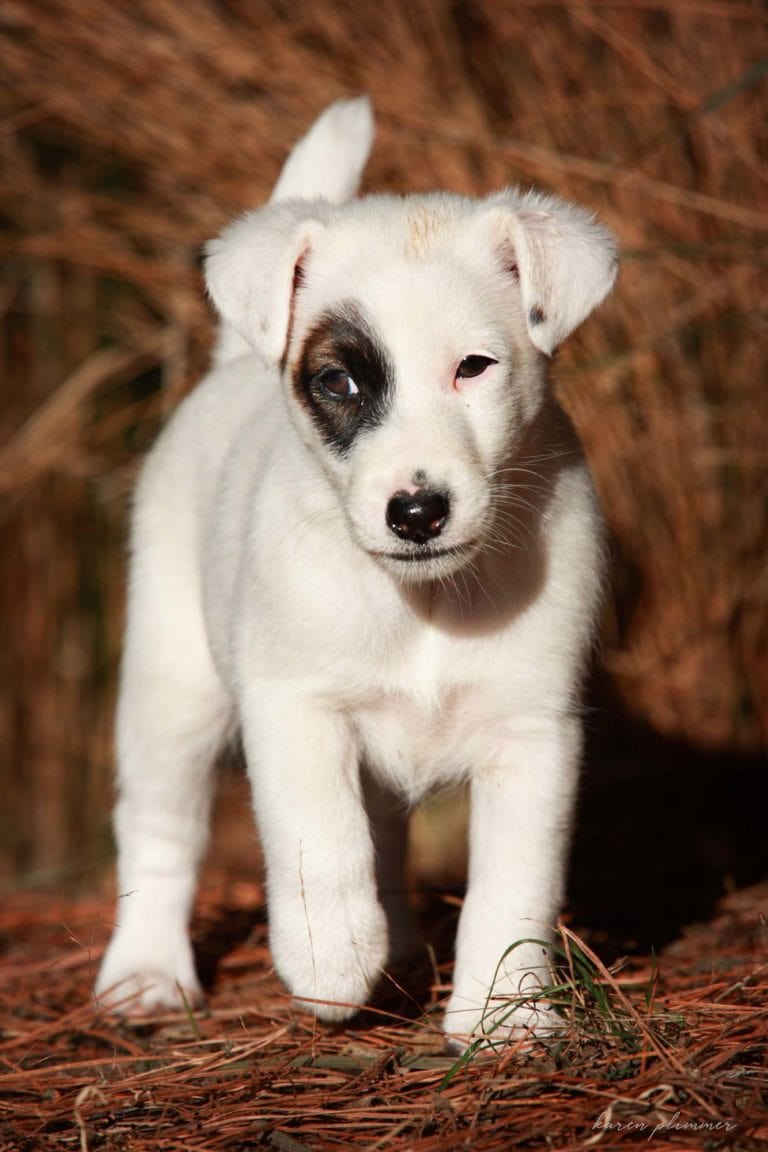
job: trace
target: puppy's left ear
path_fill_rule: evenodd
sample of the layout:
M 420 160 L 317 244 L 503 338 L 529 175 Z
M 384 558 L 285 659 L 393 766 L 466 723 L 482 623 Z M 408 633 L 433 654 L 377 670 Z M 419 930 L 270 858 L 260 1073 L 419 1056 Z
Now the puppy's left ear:
M 522 195 L 510 190 L 492 197 L 486 202 L 491 209 L 492 222 L 506 265 L 518 275 L 529 336 L 535 346 L 548 355 L 599 305 L 613 286 L 617 273 L 617 243 L 612 233 L 585 209 L 557 198 L 536 193 Z
M 333 209 L 327 201 L 295 201 L 272 203 L 261 209 L 246 213 L 206 246 L 205 279 L 209 295 L 226 324 L 232 327 L 267 364 L 278 363 L 285 350 L 293 300 L 302 263 Z

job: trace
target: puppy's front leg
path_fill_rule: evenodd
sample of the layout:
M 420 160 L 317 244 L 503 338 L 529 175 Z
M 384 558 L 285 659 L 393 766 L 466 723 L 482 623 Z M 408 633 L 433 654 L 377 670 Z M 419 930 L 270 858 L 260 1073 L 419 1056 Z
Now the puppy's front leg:
M 545 729 L 516 734 L 495 748 L 493 757 L 472 781 L 471 796 L 469 885 L 459 924 L 453 992 L 446 1009 L 444 1028 L 461 1045 L 485 1037 L 491 1046 L 530 1030 L 541 1036 L 558 1026 L 558 1019 L 536 994 L 550 981 L 548 952 L 542 945 L 517 941 L 550 940 L 563 897 L 564 876 L 581 744 L 580 726 L 572 719 L 564 718 Z M 534 998 L 525 1003 L 526 993 Z
M 257 820 L 266 859 L 271 951 L 276 970 L 294 995 L 325 1021 L 348 1018 L 365 1002 L 388 956 L 386 918 L 377 898 L 373 846 L 362 795 L 356 744 L 350 723 L 344 715 L 307 700 L 270 694 L 269 699 L 251 697 L 244 708 L 243 728 Z

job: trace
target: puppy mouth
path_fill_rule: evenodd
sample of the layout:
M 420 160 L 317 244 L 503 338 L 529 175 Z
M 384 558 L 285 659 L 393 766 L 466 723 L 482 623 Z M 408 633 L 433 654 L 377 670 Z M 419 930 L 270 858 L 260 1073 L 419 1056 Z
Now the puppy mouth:
M 376 551 L 371 553 L 378 558 L 405 564 L 421 564 L 440 559 L 451 557 L 458 557 L 469 553 L 474 550 L 478 542 L 475 538 L 453 546 L 440 548 L 427 545 L 419 545 L 406 551 Z

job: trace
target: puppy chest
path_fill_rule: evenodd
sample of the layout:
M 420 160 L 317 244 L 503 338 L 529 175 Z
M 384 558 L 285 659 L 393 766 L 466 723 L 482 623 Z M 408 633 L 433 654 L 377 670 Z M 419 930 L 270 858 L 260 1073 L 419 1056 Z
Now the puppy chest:
M 368 767 L 397 790 L 414 799 L 433 787 L 458 781 L 469 768 L 472 759 L 471 740 L 471 692 L 457 688 L 448 692 L 437 702 L 424 703 L 403 693 L 392 694 L 374 704 L 356 710 L 353 717 L 360 744 L 362 757 Z

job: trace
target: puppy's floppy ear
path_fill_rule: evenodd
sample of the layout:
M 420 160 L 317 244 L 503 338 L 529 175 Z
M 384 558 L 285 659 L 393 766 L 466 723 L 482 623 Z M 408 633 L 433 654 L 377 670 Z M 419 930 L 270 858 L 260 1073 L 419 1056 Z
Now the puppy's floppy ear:
M 535 346 L 548 355 L 579 325 L 610 291 L 617 275 L 617 245 L 614 235 L 587 210 L 553 196 L 531 193 L 523 195 L 509 189 L 488 199 L 494 228 L 508 266 L 517 268 L 529 335 Z
M 285 349 L 298 270 L 333 209 L 326 201 L 293 201 L 271 204 L 261 209 L 247 213 L 224 230 L 219 237 L 206 245 L 205 278 L 208 292 L 222 318 L 269 364 L 279 362 Z

